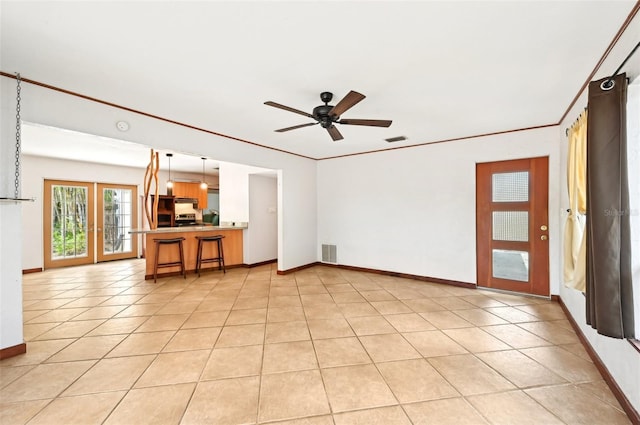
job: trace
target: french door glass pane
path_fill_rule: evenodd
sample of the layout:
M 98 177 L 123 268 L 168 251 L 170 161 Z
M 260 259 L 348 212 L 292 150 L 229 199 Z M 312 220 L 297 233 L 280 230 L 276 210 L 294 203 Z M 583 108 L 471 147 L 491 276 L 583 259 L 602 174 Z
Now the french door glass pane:
M 61 259 L 83 257 L 87 257 L 87 188 L 74 186 L 52 185 L 52 239 L 51 243 L 52 253 L 52 259 Z
M 103 250 L 104 255 L 127 252 L 131 252 L 132 248 L 132 241 L 129 232 L 132 227 L 132 191 L 128 189 L 110 188 L 103 189 L 103 221 L 104 225 L 103 234 L 104 237 Z
M 521 172 L 498 173 L 492 174 L 492 202 L 527 202 L 529 199 L 529 171 L 523 171 Z
M 502 241 L 512 241 L 527 242 L 528 240 L 529 222 L 529 215 L 528 211 L 494 211 L 492 214 L 493 221 L 492 219 L 493 240 Z
M 492 252 L 492 263 L 493 277 L 524 282 L 529 282 L 529 253 L 525 251 L 520 251 L 493 249 Z

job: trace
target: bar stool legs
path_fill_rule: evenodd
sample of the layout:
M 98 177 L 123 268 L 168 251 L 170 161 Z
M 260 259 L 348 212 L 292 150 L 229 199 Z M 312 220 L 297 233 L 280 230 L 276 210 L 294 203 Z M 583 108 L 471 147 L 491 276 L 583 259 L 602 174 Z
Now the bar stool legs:
M 178 238 L 164 239 L 153 239 L 156 246 L 154 264 L 154 282 L 157 282 L 157 274 L 158 268 L 180 266 L 180 272 L 186 280 L 186 271 L 184 257 L 183 242 L 185 239 L 183 236 Z M 159 263 L 159 257 L 160 247 L 164 245 L 170 245 L 173 244 L 178 244 L 179 253 L 180 261 L 170 261 Z
M 216 262 L 218 263 L 218 270 L 223 270 L 224 273 L 226 273 L 226 269 L 224 261 L 224 256 L 222 240 L 225 237 L 222 235 L 216 235 L 214 236 L 195 236 L 198 240 L 198 245 L 196 265 L 196 271 L 200 278 L 201 269 L 203 263 Z M 216 242 L 217 246 L 217 257 L 203 258 L 203 247 L 205 242 Z

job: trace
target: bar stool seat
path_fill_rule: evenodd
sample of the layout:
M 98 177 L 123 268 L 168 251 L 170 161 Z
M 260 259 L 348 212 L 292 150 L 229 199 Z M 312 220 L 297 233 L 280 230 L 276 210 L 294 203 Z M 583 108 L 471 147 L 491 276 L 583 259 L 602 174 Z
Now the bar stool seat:
M 215 235 L 211 236 L 195 236 L 198 240 L 197 258 L 196 265 L 196 270 L 197 271 L 199 278 L 203 262 L 204 263 L 218 262 L 218 270 L 223 270 L 224 273 L 226 273 L 226 269 L 224 261 L 224 256 L 222 240 L 225 236 L 221 235 Z M 216 242 L 217 246 L 217 256 L 213 257 L 203 258 L 203 249 L 205 242 Z
M 186 238 L 182 237 L 177 238 L 161 238 L 153 239 L 155 243 L 154 277 L 154 282 L 158 281 L 157 280 L 157 274 L 158 268 L 171 267 L 180 266 L 180 272 L 186 280 L 185 264 L 184 257 L 183 242 Z M 178 262 L 177 260 L 172 261 L 168 261 L 160 263 L 159 260 L 160 247 L 163 246 L 174 245 L 172 244 L 177 244 L 180 258 Z

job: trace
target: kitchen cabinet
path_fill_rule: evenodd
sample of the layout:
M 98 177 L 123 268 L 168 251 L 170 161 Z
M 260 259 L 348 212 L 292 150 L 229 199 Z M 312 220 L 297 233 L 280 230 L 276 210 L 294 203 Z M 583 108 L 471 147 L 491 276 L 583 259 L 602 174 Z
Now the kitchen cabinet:
M 158 201 L 157 219 L 157 223 L 158 227 L 173 227 L 175 224 L 174 197 L 172 196 L 166 196 L 160 195 Z M 153 208 L 154 196 L 155 195 L 151 195 L 151 208 Z
M 184 256 L 185 268 L 187 272 L 195 271 L 196 267 L 197 240 L 196 236 L 208 236 L 220 234 L 224 236 L 223 243 L 223 248 L 226 266 L 241 265 L 244 263 L 243 254 L 243 240 L 244 234 L 243 229 L 235 228 L 221 228 L 216 226 L 198 227 L 186 227 L 181 231 L 175 231 L 175 229 L 165 232 L 161 229 L 150 231 L 144 231 L 145 235 L 146 250 L 145 254 L 146 260 L 146 266 L 145 279 L 153 279 L 155 253 L 156 245 L 153 240 L 156 238 L 169 238 L 184 237 Z M 171 250 L 162 250 L 159 254 L 159 262 L 166 262 L 175 260 L 176 251 Z M 205 246 L 204 251 L 205 256 L 213 256 L 215 248 L 211 246 Z M 166 276 L 178 271 L 181 267 L 177 266 L 172 268 L 162 269 L 167 271 L 162 274 Z
M 206 188 L 204 189 L 200 187 L 200 183 L 192 182 L 174 182 L 173 193 L 175 197 L 184 198 L 190 198 L 198 200 L 198 209 L 206 209 L 207 207 L 208 192 Z

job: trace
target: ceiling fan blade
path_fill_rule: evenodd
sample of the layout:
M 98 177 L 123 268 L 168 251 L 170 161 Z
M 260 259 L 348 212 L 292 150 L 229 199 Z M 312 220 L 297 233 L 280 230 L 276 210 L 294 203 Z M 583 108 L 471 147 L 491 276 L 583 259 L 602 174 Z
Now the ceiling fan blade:
M 316 122 L 312 123 L 308 123 L 294 126 L 280 129 L 274 130 L 277 132 L 284 132 L 301 128 L 318 124 L 319 123 Z
M 312 118 L 314 118 L 312 115 L 306 112 L 293 108 L 274 102 L 270 101 L 266 101 L 268 102 L 264 102 L 264 104 L 270 106 L 278 108 L 292 112 Z
M 360 93 L 353 91 L 351 91 L 341 100 L 329 111 L 329 115 L 339 116 L 346 111 L 362 100 L 366 97 Z
M 369 126 L 384 127 L 388 127 L 392 124 L 392 120 L 383 120 L 361 119 L 343 119 L 337 122 L 341 123 L 339 124 L 354 125 Z
M 329 133 L 333 140 L 334 141 L 342 140 L 343 138 L 342 134 L 339 131 L 334 125 L 331 125 L 331 126 L 327 128 L 328 133 Z

